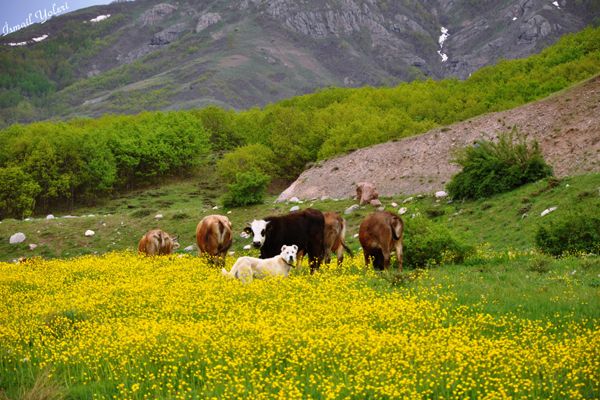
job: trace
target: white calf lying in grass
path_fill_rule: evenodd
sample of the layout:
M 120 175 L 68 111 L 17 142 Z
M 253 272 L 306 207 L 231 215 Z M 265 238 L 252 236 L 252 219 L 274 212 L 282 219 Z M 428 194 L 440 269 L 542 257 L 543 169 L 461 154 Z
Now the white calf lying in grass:
M 228 273 L 223 267 L 222 271 L 223 275 L 239 279 L 244 282 L 250 282 L 254 277 L 258 278 L 266 276 L 278 276 L 287 277 L 290 270 L 296 262 L 296 257 L 298 249 L 297 245 L 288 246 L 284 245 L 281 249 L 281 253 L 274 257 L 267 259 L 263 259 L 246 256 L 238 258 L 232 268 Z

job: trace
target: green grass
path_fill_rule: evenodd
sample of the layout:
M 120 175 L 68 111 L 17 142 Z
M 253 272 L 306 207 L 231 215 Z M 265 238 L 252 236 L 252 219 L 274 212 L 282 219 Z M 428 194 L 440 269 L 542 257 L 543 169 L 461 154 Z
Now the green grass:
M 93 207 L 82 207 L 69 211 L 55 212 L 55 216 L 74 215 L 82 218 L 46 220 L 43 214 L 30 221 L 7 219 L 0 222 L 0 261 L 9 261 L 23 256 L 66 257 L 125 249 L 136 249 L 138 241 L 146 231 L 158 227 L 180 237 L 181 249 L 195 243 L 195 228 L 201 218 L 212 213 L 225 214 L 232 220 L 235 233 L 232 251 L 239 252 L 249 241 L 238 236 L 244 226 L 254 219 L 288 212 L 292 204 L 274 202 L 274 197 L 268 197 L 264 204 L 250 207 L 227 209 L 221 208 L 220 201 L 224 186 L 209 168 L 201 175 L 191 179 L 131 192 Z M 383 197 L 382 201 L 388 210 L 398 211 L 401 206 L 409 209 L 403 218 L 410 218 L 412 214 L 421 214 L 444 226 L 468 244 L 477 246 L 488 245 L 492 251 L 534 249 L 534 236 L 539 226 L 567 212 L 580 210 L 592 213 L 600 213 L 600 174 L 590 174 L 559 180 L 543 180 L 488 199 L 468 202 L 451 202 L 436 199 L 429 195 L 413 196 L 413 201 L 402 203 L 408 196 Z M 354 251 L 360 249 L 358 239 L 354 237 L 363 218 L 375 209 L 371 207 L 362 207 L 350 215 L 344 215 L 348 223 L 347 242 Z M 355 202 L 349 198 L 341 200 L 309 201 L 300 204 L 301 208 L 312 206 L 321 210 L 342 212 Z M 27 235 L 26 243 L 19 245 L 8 245 L 8 237 L 19 230 Z M 557 210 L 542 218 L 539 213 L 552 206 L 558 206 Z M 82 235 L 88 229 L 94 230 L 97 234 L 90 239 Z M 29 243 L 39 244 L 33 252 L 27 248 Z M 164 216 L 159 221 L 154 218 L 158 213 Z M 399 203 L 397 209 L 390 206 L 391 202 Z

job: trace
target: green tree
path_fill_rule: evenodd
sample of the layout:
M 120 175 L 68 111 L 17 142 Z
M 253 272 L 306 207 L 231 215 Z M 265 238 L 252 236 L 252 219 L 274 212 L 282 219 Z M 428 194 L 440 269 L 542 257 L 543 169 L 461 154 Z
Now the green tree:
M 41 190 L 40 186 L 34 181 L 32 177 L 25 173 L 20 167 L 12 166 L 13 167 L 0 168 L 0 219 L 9 217 L 22 218 L 30 216 L 35 208 L 35 199 Z

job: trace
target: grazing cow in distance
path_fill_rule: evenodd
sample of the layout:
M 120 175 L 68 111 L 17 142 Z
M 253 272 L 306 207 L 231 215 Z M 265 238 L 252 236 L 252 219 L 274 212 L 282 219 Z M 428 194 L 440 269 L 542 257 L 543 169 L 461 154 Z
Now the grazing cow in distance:
M 170 254 L 179 247 L 179 243 L 177 241 L 177 237 L 172 237 L 167 233 L 159 229 L 155 229 L 147 232 L 140 240 L 138 246 L 139 254 L 140 253 L 152 256 L 159 255 L 166 255 Z
M 359 228 L 359 240 L 364 251 L 365 263 L 367 266 L 372 258 L 374 268 L 378 270 L 388 269 L 390 265 L 391 251 L 395 249 L 400 271 L 402 271 L 403 235 L 403 221 L 397 214 L 386 211 L 378 211 L 367 216 L 362 222 Z
M 280 254 L 271 258 L 263 259 L 245 256 L 238 258 L 229 272 L 224 268 L 222 268 L 222 275 L 237 278 L 244 282 L 250 282 L 255 277 L 259 278 L 269 276 L 278 276 L 287 277 L 296 260 L 298 246 L 294 245 L 289 246 L 283 245 Z
M 211 259 L 215 259 L 218 265 L 224 266 L 227 252 L 231 245 L 233 240 L 232 227 L 230 220 L 226 216 L 218 215 L 208 215 L 201 220 L 197 226 L 196 233 L 196 237 L 198 248 L 199 256 L 208 255 Z
M 270 216 L 260 220 L 255 220 L 243 231 L 253 236 L 253 244 L 255 248 L 260 248 L 260 258 L 264 259 L 273 257 L 280 253 L 282 245 L 298 245 L 298 250 L 308 255 L 311 273 L 318 269 L 323 260 L 325 252 L 324 239 L 324 217 L 322 211 L 310 208 L 304 210 L 295 212 L 280 216 Z

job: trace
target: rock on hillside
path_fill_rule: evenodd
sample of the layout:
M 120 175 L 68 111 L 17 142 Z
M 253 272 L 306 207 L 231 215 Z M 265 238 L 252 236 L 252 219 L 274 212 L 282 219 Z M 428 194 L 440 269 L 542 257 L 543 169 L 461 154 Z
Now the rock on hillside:
M 530 139 L 537 139 L 546 160 L 554 168 L 554 172 L 558 177 L 591 172 L 600 172 L 600 75 L 565 92 L 551 96 L 543 100 L 510 110 L 488 114 L 442 128 L 435 129 L 421 135 L 358 150 L 350 154 L 318 163 L 318 165 L 303 172 L 297 180 L 279 196 L 278 200 L 283 201 L 292 197 L 311 199 L 326 196 L 334 198 L 349 198 L 356 194 L 356 183 L 366 181 L 373 182 L 382 196 L 401 194 L 432 193 L 443 188 L 452 176 L 459 171 L 459 167 L 450 162 L 454 150 L 471 144 L 480 139 L 494 139 L 500 133 L 510 131 L 514 125 Z

